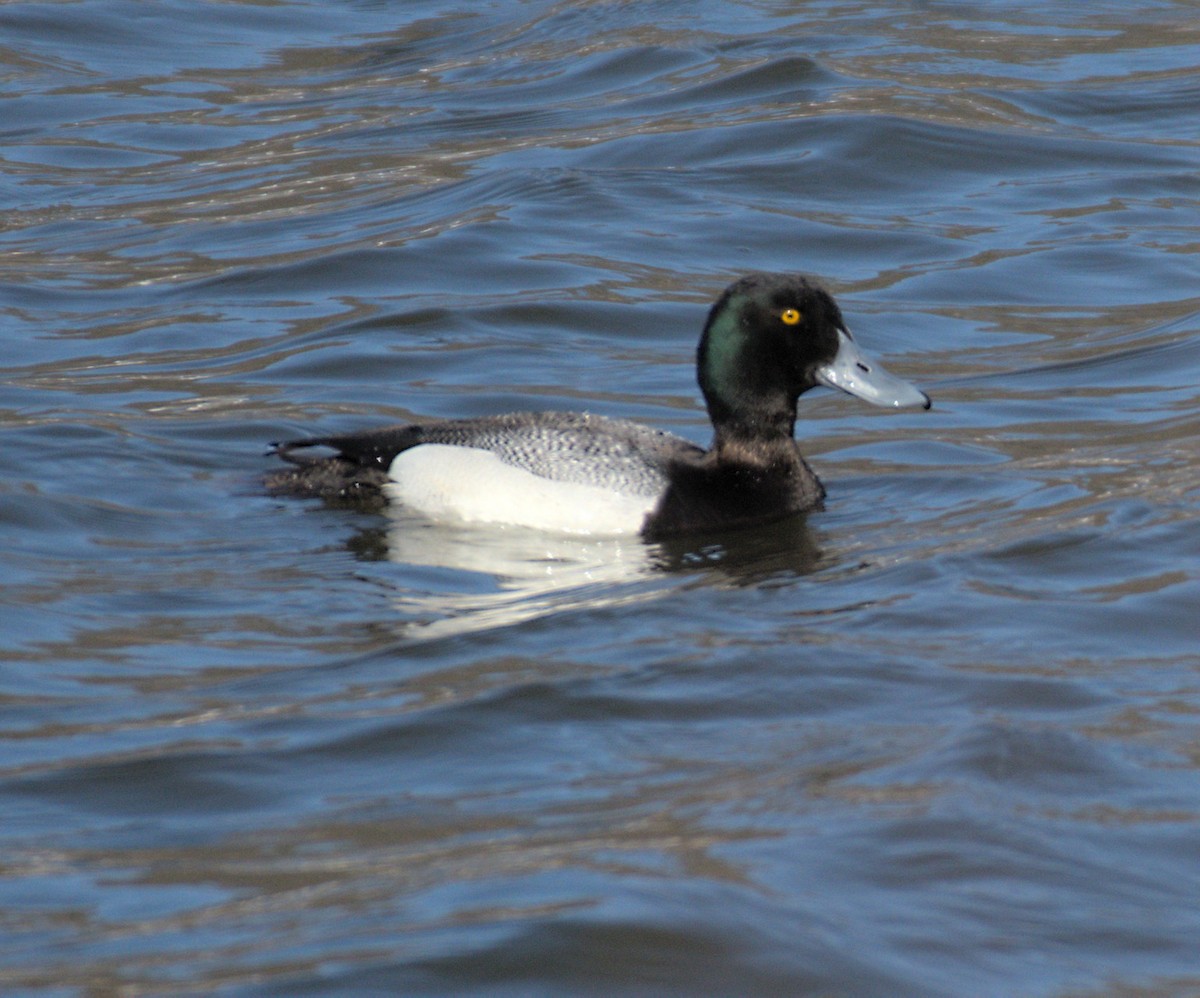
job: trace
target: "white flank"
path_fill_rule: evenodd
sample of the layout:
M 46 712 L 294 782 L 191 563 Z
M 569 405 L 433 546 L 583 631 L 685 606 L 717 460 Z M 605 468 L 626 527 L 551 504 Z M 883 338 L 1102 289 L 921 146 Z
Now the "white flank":
M 422 444 L 400 453 L 391 464 L 388 476 L 393 480 L 384 487 L 388 497 L 434 520 L 452 518 L 468 522 L 486 522 L 515 525 L 575 534 L 610 535 L 637 533 L 657 500 L 625 494 L 594 486 L 553 481 L 506 464 L 486 450 L 438 444 Z

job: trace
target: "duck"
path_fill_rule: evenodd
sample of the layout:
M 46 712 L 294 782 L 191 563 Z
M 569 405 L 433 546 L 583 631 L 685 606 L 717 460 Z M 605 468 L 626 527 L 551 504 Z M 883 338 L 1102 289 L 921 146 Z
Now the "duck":
M 398 505 L 432 519 L 590 535 L 638 534 L 648 541 L 697 532 L 743 528 L 821 509 L 827 492 L 793 439 L 799 398 L 817 386 L 830 387 L 882 408 L 931 407 L 930 396 L 872 361 L 853 338 L 832 295 L 814 279 L 799 275 L 755 272 L 730 283 L 709 310 L 696 353 L 697 378 L 714 433 L 707 450 L 677 435 L 626 420 L 575 412 L 527 412 L 413 423 L 342 435 L 310 437 L 272 444 L 270 452 L 287 465 L 268 474 L 265 484 L 270 495 Z

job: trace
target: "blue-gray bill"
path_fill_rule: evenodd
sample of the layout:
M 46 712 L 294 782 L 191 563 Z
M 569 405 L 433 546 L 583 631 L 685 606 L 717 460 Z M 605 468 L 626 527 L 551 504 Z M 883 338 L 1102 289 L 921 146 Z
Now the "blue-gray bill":
M 838 330 L 839 348 L 833 360 L 818 367 L 814 372 L 817 381 L 826 386 L 840 390 L 878 406 L 898 408 L 916 406 L 928 409 L 932 406 L 930 398 L 912 384 L 891 374 L 866 356 L 845 330 Z

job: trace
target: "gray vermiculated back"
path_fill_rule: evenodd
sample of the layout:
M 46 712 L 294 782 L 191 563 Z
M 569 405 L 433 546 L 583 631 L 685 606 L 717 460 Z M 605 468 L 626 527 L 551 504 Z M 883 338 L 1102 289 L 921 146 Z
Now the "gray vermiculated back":
M 477 448 L 491 452 L 507 464 L 556 481 L 596 486 L 634 495 L 656 497 L 667 488 L 667 467 L 669 460 L 701 456 L 702 449 L 677 436 L 631 422 L 586 414 L 564 413 L 521 413 L 424 425 L 416 435 L 422 443 L 439 443 Z

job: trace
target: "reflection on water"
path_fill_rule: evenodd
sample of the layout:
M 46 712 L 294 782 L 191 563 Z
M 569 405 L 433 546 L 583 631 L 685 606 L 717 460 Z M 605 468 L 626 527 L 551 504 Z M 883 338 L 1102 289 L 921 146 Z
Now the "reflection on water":
M 349 545 L 361 557 L 385 557 L 405 568 L 397 581 L 395 605 L 411 639 L 430 639 L 513 625 L 541 617 L 583 610 L 613 609 L 670 593 L 667 575 L 703 575 L 705 582 L 752 586 L 812 572 L 822 558 L 804 517 L 794 517 L 756 529 L 648 543 L 637 537 L 584 537 L 508 526 L 431 523 L 399 507 L 389 507 L 386 531 L 358 532 Z
M 512 625 L 548 614 L 587 608 L 613 607 L 645 598 L 650 588 L 633 584 L 650 578 L 656 566 L 650 550 L 638 537 L 585 537 L 547 533 L 518 527 L 430 524 L 401 509 L 391 509 L 387 534 L 387 556 L 412 570 L 403 574 L 403 593 L 396 598 L 397 610 L 409 620 L 412 637 L 430 638 Z

